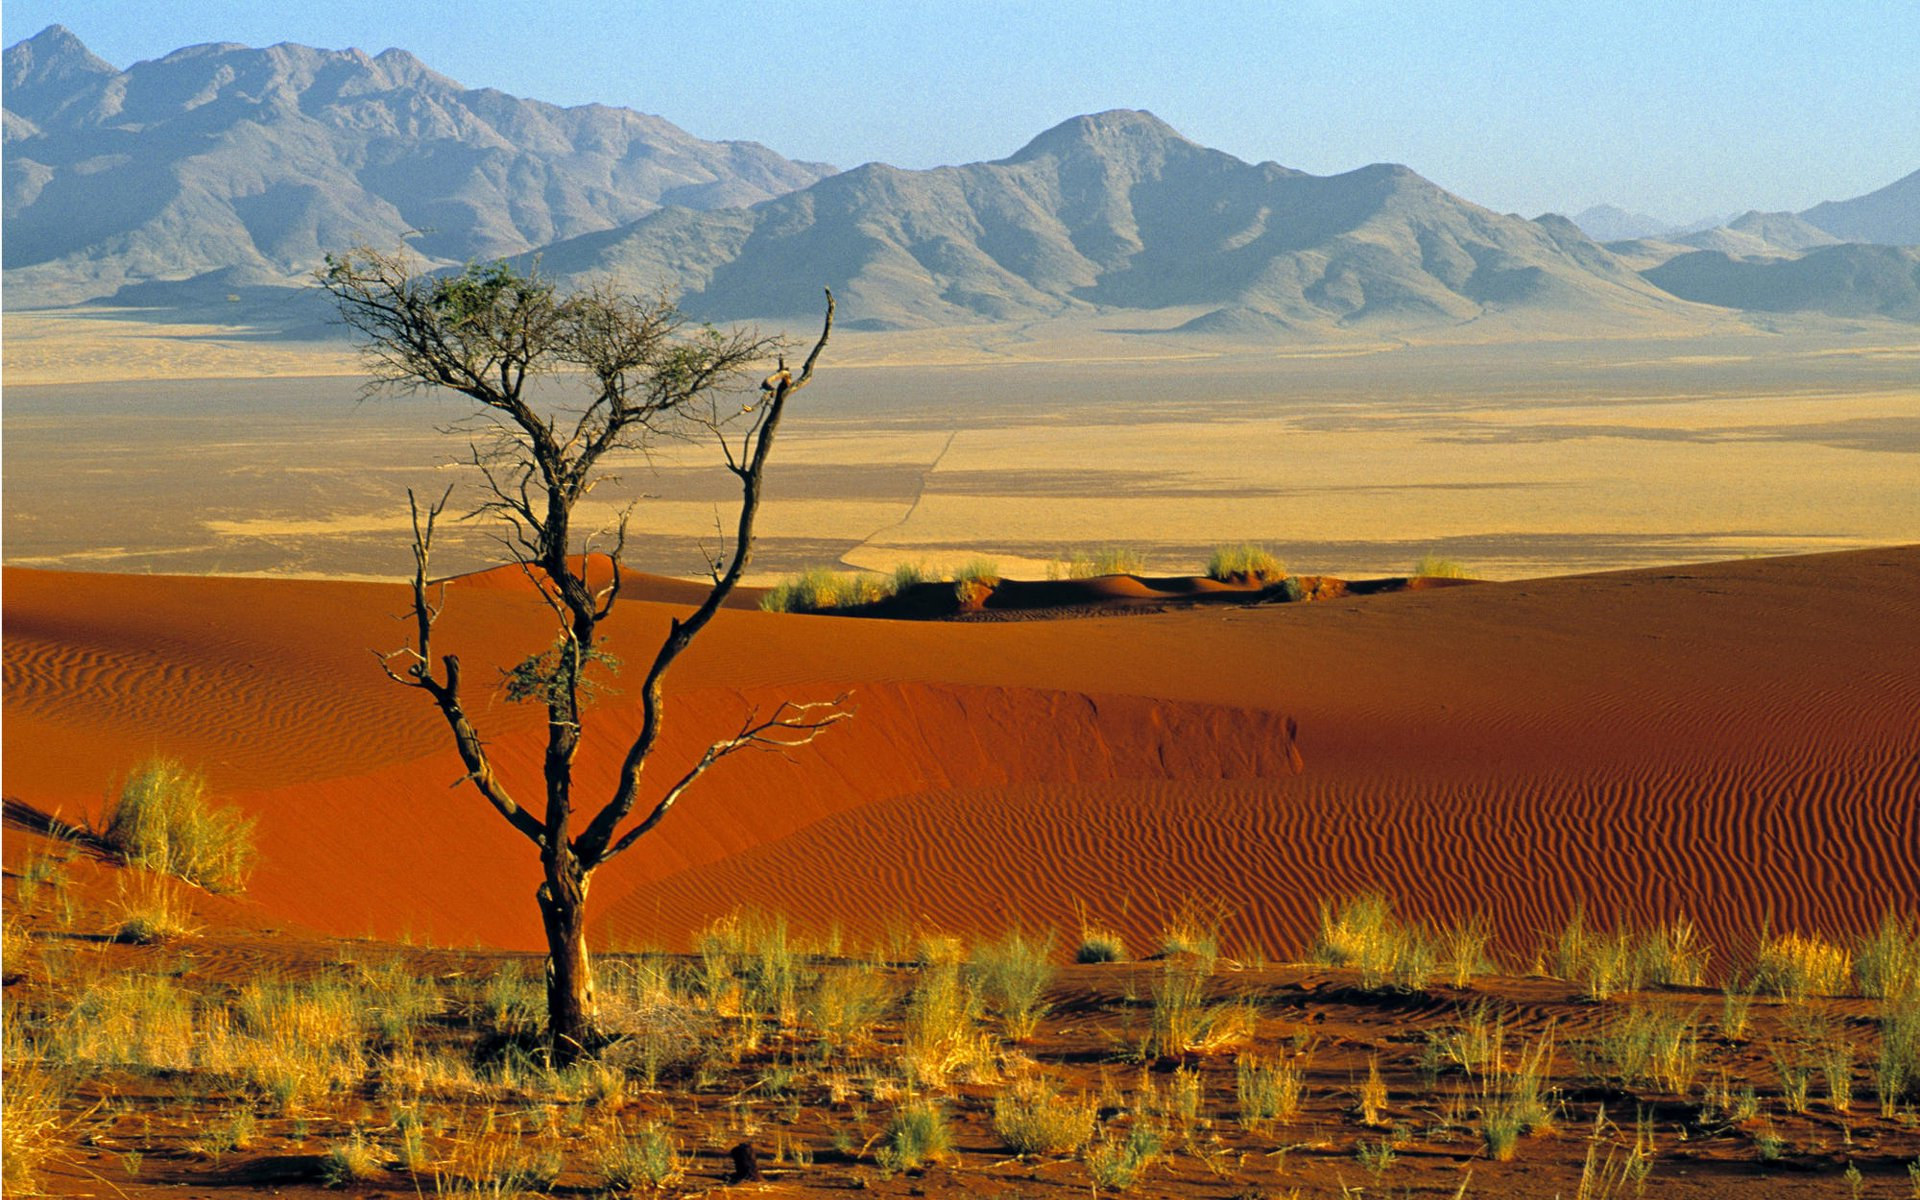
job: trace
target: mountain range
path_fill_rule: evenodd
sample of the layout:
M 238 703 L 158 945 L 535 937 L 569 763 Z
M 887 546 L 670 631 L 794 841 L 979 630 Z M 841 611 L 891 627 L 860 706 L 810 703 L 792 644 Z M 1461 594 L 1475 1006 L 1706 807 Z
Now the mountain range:
M 1916 320 L 1910 256 L 1846 243 L 1908 236 L 1920 242 L 1920 172 L 1871 195 L 1794 214 L 1750 213 L 1716 229 L 1601 244 L 1569 219 L 1494 213 L 1446 191 L 1404 166 L 1381 164 L 1323 177 L 1198 146 L 1148 112 L 1116 110 L 1065 120 L 1003 160 L 916 171 L 873 162 L 846 172 L 785 158 L 752 142 L 702 142 L 660 118 L 598 105 L 564 108 L 455 84 L 407 54 L 207 44 L 117 71 L 58 26 L 5 51 L 5 286 L 10 306 L 82 303 L 181 308 L 290 296 L 325 253 L 361 242 L 410 245 L 435 266 L 512 255 L 570 283 L 610 277 L 637 291 L 669 290 L 693 316 L 716 320 L 809 316 L 830 284 L 849 328 L 898 329 L 1103 315 L 1109 323 L 1237 336 L 1306 336 L 1334 329 L 1399 330 L 1482 322 L 1617 328 L 1702 313 L 1697 305 Z
M 228 282 L 286 282 L 313 268 L 324 253 L 361 241 L 391 246 L 410 233 L 413 248 L 437 263 L 496 257 L 628 221 L 668 204 L 696 208 L 747 204 L 806 185 L 833 172 L 826 164 L 793 162 L 753 142 L 703 142 L 658 117 L 596 105 L 566 108 L 460 86 L 397 48 L 376 55 L 284 44 L 258 50 L 231 44 L 195 45 L 120 72 L 93 55 L 68 31 L 56 25 L 4 52 L 4 264 L 9 284 L 45 304 L 108 295 L 125 283 L 223 272 Z
M 784 317 L 808 311 L 826 282 L 869 329 L 1056 317 L 1105 310 L 1193 309 L 1184 327 L 1217 332 L 1305 329 L 1333 324 L 1455 324 L 1497 309 L 1543 306 L 1601 311 L 1654 310 L 1671 301 L 1560 217 L 1532 221 L 1494 213 L 1452 195 L 1403 166 L 1377 165 L 1334 176 L 1316 177 L 1272 163 L 1252 164 L 1191 142 L 1147 112 L 1118 110 L 1066 120 L 1004 160 L 916 172 L 871 163 L 746 209 L 710 212 L 662 211 L 621 227 L 556 243 L 541 253 L 542 268 L 562 276 L 673 280 L 688 311 L 706 317 Z
M 1716 219 L 1679 226 L 1611 205 L 1595 205 L 1570 218 L 1589 236 L 1602 243 L 1625 241 L 1657 241 L 1703 249 L 1720 249 L 1732 254 L 1795 252 L 1821 245 L 1849 242 L 1889 245 L 1920 245 L 1920 169 L 1872 193 L 1849 200 L 1825 202 L 1798 213 L 1750 211 L 1727 220 Z

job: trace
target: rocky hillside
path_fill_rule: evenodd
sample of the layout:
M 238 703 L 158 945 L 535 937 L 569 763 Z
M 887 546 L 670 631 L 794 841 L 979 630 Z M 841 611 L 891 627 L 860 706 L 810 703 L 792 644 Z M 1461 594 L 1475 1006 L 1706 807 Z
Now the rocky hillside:
M 1058 316 L 1098 310 L 1191 309 L 1187 327 L 1217 332 L 1260 332 L 1369 324 L 1452 324 L 1501 310 L 1658 313 L 1674 302 L 1561 217 L 1533 221 L 1492 212 L 1454 196 L 1402 166 L 1379 165 L 1322 178 L 1270 163 L 1253 164 L 1191 142 L 1149 113 L 1119 110 L 1068 120 L 1001 161 L 915 171 L 873 163 L 743 210 L 719 212 L 662 211 L 620 228 L 561 242 L 541 254 L 545 269 L 570 276 L 614 275 L 641 287 L 674 285 L 688 310 L 710 318 L 783 317 L 810 312 L 822 283 L 834 286 L 849 322 L 868 328 L 901 328 Z
M 567 108 L 459 85 L 397 48 L 374 55 L 285 44 L 259 49 L 230 44 L 195 45 L 121 72 L 92 54 L 71 33 L 56 25 L 4 53 L 4 261 L 9 305 L 64 303 L 112 294 L 125 284 L 220 273 L 211 283 L 224 288 L 297 279 L 329 251 L 362 240 L 391 245 L 412 231 L 414 247 L 441 263 L 513 254 L 553 241 L 624 224 L 667 205 L 702 209 L 750 204 L 815 182 L 833 168 L 790 161 L 754 142 L 704 142 L 656 116 L 596 105 Z

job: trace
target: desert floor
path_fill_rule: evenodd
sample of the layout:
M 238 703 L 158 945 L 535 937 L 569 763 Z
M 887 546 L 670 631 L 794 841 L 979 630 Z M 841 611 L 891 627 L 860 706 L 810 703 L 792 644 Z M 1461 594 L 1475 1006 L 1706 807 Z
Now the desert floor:
M 1264 541 L 1299 571 L 1357 576 L 1404 573 L 1419 554 L 1439 552 L 1493 579 L 1900 543 L 1920 537 L 1920 491 L 1913 487 L 1920 344 L 1887 329 L 1723 333 L 1689 338 L 1418 344 L 1353 342 L 1270 350 L 1094 332 L 844 335 L 784 433 L 770 477 L 755 571 L 761 582 L 814 565 L 887 570 L 905 560 L 944 565 L 986 555 L 1010 572 L 1039 576 L 1046 560 L 1080 549 L 1125 543 L 1162 573 L 1192 573 L 1218 542 Z M 341 346 L 238 341 L 230 329 L 185 330 L 61 314 L 7 314 L 6 561 L 14 565 L 117 571 L 395 578 L 408 571 L 404 493 L 457 487 L 455 502 L 477 503 L 476 480 L 451 464 L 468 455 L 460 408 L 426 397 L 357 399 L 357 366 Z M 709 447 L 666 442 L 625 468 L 624 489 L 587 513 L 603 523 L 635 496 L 646 538 L 630 565 L 669 575 L 698 576 L 732 492 Z M 446 531 L 446 569 L 471 571 L 500 560 L 490 529 L 459 525 Z
M 1574 1194 L 1583 1186 L 1696 1195 L 1906 1194 L 1920 1142 L 1913 1097 L 1884 1067 L 1907 1010 L 1849 977 L 1813 990 L 1753 985 L 1765 935 L 1804 934 L 1847 946 L 1920 905 L 1920 550 L 1904 548 L 1465 586 L 1331 601 L 992 624 L 901 622 L 727 611 L 676 672 L 674 718 L 657 776 L 667 780 L 754 705 L 848 694 L 858 715 L 803 752 L 729 760 L 640 848 L 597 878 L 595 939 L 635 1041 L 598 1076 L 553 1074 L 528 1053 L 539 945 L 530 849 L 466 791 L 433 714 L 381 678 L 366 650 L 396 642 L 404 589 L 388 584 L 7 570 L 5 581 L 9 1026 L 66 1074 L 61 1155 L 44 1169 L 61 1190 L 316 1188 L 333 1147 L 370 1142 L 376 1191 L 605 1182 L 601 1156 L 651 1122 L 687 1156 L 682 1188 L 715 1187 L 737 1139 L 780 1157 L 772 1194 L 1073 1195 L 1139 1131 L 1161 1147 L 1133 1186 L 1139 1195 Z M 55 821 L 84 826 L 120 775 L 156 751 L 199 765 L 221 798 L 257 817 L 261 862 L 244 899 L 172 895 L 191 932 L 142 947 L 110 939 L 151 888 L 87 847 L 35 832 Z M 1445 929 L 1486 930 L 1471 969 L 1309 965 L 1321 901 L 1373 893 L 1446 947 Z M 450 587 L 442 644 L 471 664 L 513 662 L 543 643 L 542 611 L 513 577 L 495 572 Z M 1050 1087 L 1049 1109 L 1087 1097 L 1104 1132 L 1093 1150 L 1017 1159 L 995 1128 L 995 1105 L 1016 1088 Z M 991 944 L 1014 929 L 1050 942 L 1045 1018 L 1019 1038 L 990 994 Z M 1683 970 L 1599 986 L 1568 928 L 1606 931 L 1593 945 L 1668 945 L 1684 916 Z M 473 712 L 518 787 L 538 775 L 538 715 L 479 695 Z M 314 1008 L 362 1014 L 342 1025 L 296 1023 L 326 1062 L 293 1079 L 261 1067 L 267 1028 Z M 912 1170 L 890 1157 L 895 1116 L 928 1097 L 939 1102 L 954 1145 Z M 639 578 L 611 646 L 631 663 L 665 627 L 676 585 Z M 1253 1115 L 1240 1074 L 1277 1061 L 1300 1069 L 1309 1098 L 1284 1120 Z M 616 692 L 593 710 L 583 787 L 602 788 L 634 708 Z M 1498 1161 L 1488 1126 L 1534 1093 L 1540 1098 L 1512 1159 Z M 1089 927 L 1118 934 L 1134 962 L 1065 966 Z M 1172 995 L 1190 995 L 1200 1024 L 1170 1041 L 1155 1032 Z M 1295 718 L 1304 771 L 1290 770 L 1282 725 Z M 957 1003 L 963 1017 L 930 1033 L 925 1012 Z M 1462 1037 L 1483 1047 L 1477 1068 L 1452 1059 Z M 792 989 L 763 990 L 774 961 Z
M 656 832 L 594 879 L 592 937 L 615 1046 L 586 1068 L 557 1073 L 542 1057 L 533 851 L 468 789 L 437 713 L 381 676 L 373 656 L 405 641 L 406 490 L 472 489 L 456 407 L 422 397 L 357 399 L 356 365 L 338 349 L 66 314 L 6 314 L 4 660 L 7 1146 L 49 1149 L 38 1177 L 59 1194 L 314 1195 L 357 1154 L 365 1194 L 599 1194 L 638 1146 L 677 1148 L 680 1192 L 719 1188 L 729 1146 L 750 1140 L 769 1161 L 765 1194 L 1064 1196 L 1114 1191 L 1133 1153 L 1132 1194 L 1155 1196 L 1912 1196 L 1920 1122 L 1920 512 L 1917 344 L 1879 328 L 1582 341 L 1347 343 L 1264 352 L 1096 330 L 839 338 L 775 455 L 755 582 L 818 565 L 875 569 L 989 558 L 1020 579 L 1077 550 L 1132 546 L 1155 575 L 1191 576 L 1216 543 L 1262 541 L 1302 573 L 1394 577 L 1428 551 L 1461 560 L 1487 582 L 1286 604 L 1098 602 L 1144 585 L 1096 582 L 1072 614 L 1013 621 L 902 621 L 762 612 L 743 594 L 674 670 L 668 730 L 645 787 L 654 796 L 756 708 L 841 697 L 855 716 L 806 749 L 724 761 Z M 624 472 L 645 536 L 607 647 L 627 665 L 588 713 L 580 792 L 604 796 L 636 719 L 637 672 L 683 605 L 731 497 L 702 447 L 666 442 Z M 536 792 L 542 715 L 506 699 L 496 673 L 550 644 L 549 617 L 482 527 L 451 526 L 436 565 L 452 575 L 436 645 L 468 664 L 469 708 L 513 789 Z M 88 832 L 128 773 L 158 754 L 183 761 L 254 822 L 260 858 L 244 896 L 213 896 L 121 866 Z M 1082 1144 L 1020 1157 L 1000 1109 L 1064 1114 Z M 894 1127 L 931 1101 L 952 1145 L 909 1165 Z M 1342 903 L 1372 895 L 1393 909 L 1371 940 L 1329 932 Z M 1786 934 L 1853 959 L 1819 980 Z M 1040 980 L 1026 1026 L 1006 980 L 1016 960 Z M 1072 962 L 1094 932 L 1125 943 L 1117 963 Z M 135 944 L 128 924 L 164 907 L 173 932 Z M 1297 1109 L 1258 1111 L 1289 1076 L 1305 1088 Z

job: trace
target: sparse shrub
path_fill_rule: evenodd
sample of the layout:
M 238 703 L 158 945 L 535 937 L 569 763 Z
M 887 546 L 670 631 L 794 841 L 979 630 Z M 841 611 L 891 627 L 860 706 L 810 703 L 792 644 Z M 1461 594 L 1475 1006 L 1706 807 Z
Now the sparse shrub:
M 1920 994 L 1908 993 L 1904 996 L 1884 1001 L 1880 1021 L 1881 1043 L 1879 1054 L 1873 1065 L 1875 1089 L 1882 1115 L 1892 1117 L 1902 1102 L 1920 1101 Z
M 485 1113 L 478 1127 L 459 1130 L 450 1137 L 451 1155 L 434 1169 L 435 1188 L 439 1193 L 469 1194 L 501 1200 L 517 1200 L 528 1191 L 548 1192 L 566 1166 L 563 1150 L 550 1140 L 528 1138 L 518 1117 L 505 1122 L 490 1110 Z
M 979 559 L 966 563 L 954 572 L 953 583 L 956 597 L 963 607 L 974 607 L 983 603 L 985 599 L 1002 580 L 997 564 L 993 560 Z
M 33 945 L 33 938 L 14 920 L 12 912 L 0 913 L 0 960 L 9 979 L 25 973 L 29 966 L 28 962 Z
M 1075 953 L 1075 962 L 1083 964 L 1123 962 L 1126 954 L 1124 942 L 1120 935 L 1110 930 L 1094 928 L 1083 929 L 1080 941 Z
M 1889 909 L 1883 916 L 1876 930 L 1857 944 L 1853 967 L 1863 995 L 1878 999 L 1912 998 L 1920 993 L 1920 919 L 1910 915 L 1904 918 Z
M 268 981 L 249 983 L 240 992 L 231 1027 L 214 1026 L 205 1032 L 200 1053 L 208 1068 L 244 1079 L 285 1111 L 359 1082 L 367 1073 L 366 1040 L 366 1005 L 359 991 L 333 981 L 318 980 L 301 984 Z
M 51 1030 L 58 1058 L 102 1068 L 121 1067 L 150 1070 L 190 1070 L 207 1049 L 205 1031 L 196 1021 L 192 998 L 170 979 L 134 975 L 114 975 L 87 986 L 76 999 L 70 1013 Z
M 1399 987 L 1417 991 L 1427 985 L 1442 953 L 1427 928 L 1403 923 L 1393 916 L 1391 902 L 1379 893 L 1367 893 L 1335 903 L 1321 901 L 1317 933 L 1307 949 L 1307 960 L 1318 965 L 1356 968 L 1360 972 L 1362 986 L 1373 988 L 1390 978 Z
M 1808 1101 L 1814 1068 L 1808 1063 L 1787 1057 L 1784 1051 L 1776 1050 L 1774 1061 L 1775 1070 L 1781 1084 L 1782 1102 L 1790 1113 L 1805 1114 L 1809 1107 Z
M 657 1122 L 648 1121 L 628 1136 L 616 1127 L 609 1128 L 595 1143 L 593 1153 L 595 1167 L 608 1188 L 618 1192 L 629 1192 L 639 1188 L 659 1189 L 677 1183 L 684 1171 L 678 1144 L 669 1131 Z
M 255 862 L 254 821 L 232 807 L 213 807 L 208 799 L 206 778 L 171 759 L 155 758 L 135 769 L 107 810 L 101 838 L 130 864 L 179 877 L 214 892 L 242 891 Z
M 1470 1077 L 1484 1077 L 1503 1068 L 1505 1037 L 1504 1022 L 1482 1002 L 1470 1009 L 1463 1024 L 1427 1033 L 1428 1045 L 1423 1064 L 1429 1075 L 1435 1077 L 1451 1065 Z
M 1210 553 L 1205 569 L 1206 577 L 1223 582 L 1275 582 L 1285 577 L 1287 572 L 1286 564 L 1265 547 L 1246 542 L 1216 546 Z
M 1236 1092 L 1242 1125 L 1259 1126 L 1275 1120 L 1289 1120 L 1298 1115 L 1304 1099 L 1307 1059 L 1305 1055 L 1270 1062 L 1248 1053 L 1236 1058 Z
M 1821 1070 L 1827 1085 L 1829 1101 L 1834 1112 L 1844 1114 L 1851 1110 L 1854 1045 L 1840 1038 L 1831 1038 L 1823 1046 L 1820 1061 Z
M 1516 1155 L 1520 1137 L 1549 1128 L 1554 1112 L 1547 1090 L 1554 1045 L 1552 1029 L 1521 1052 L 1517 1066 L 1510 1070 L 1497 1052 L 1482 1079 L 1481 1132 L 1491 1154 L 1499 1161 L 1510 1161 Z
M 14 903 L 20 910 L 29 911 L 36 907 L 42 885 L 50 885 L 58 892 L 64 888 L 65 881 L 61 871 L 64 862 L 38 849 L 25 858 L 16 877 Z
M 1416 560 L 1410 571 L 1410 578 L 1438 578 L 1461 579 L 1469 578 L 1467 568 L 1458 561 L 1432 554 L 1426 554 Z
M 870 968 L 848 968 L 823 972 L 810 998 L 807 1009 L 816 1028 L 836 1045 L 857 1044 L 871 1040 L 874 1026 L 896 1001 L 896 990 L 892 980 Z
M 1161 1140 L 1152 1130 L 1135 1125 L 1124 1139 L 1116 1139 L 1110 1131 L 1088 1148 L 1082 1158 L 1095 1190 L 1128 1191 L 1158 1158 L 1161 1151 Z
M 39 1063 L 24 1061 L 9 1043 L 0 1084 L 0 1189 L 10 1196 L 36 1194 L 41 1169 L 53 1155 L 66 1130 L 61 1111 L 65 1090 L 58 1077 Z M 14 1012 L 8 1011 L 9 1035 L 13 1034 Z
M 1465 989 L 1475 976 L 1494 969 L 1495 965 L 1487 951 L 1492 939 L 1491 929 L 1484 917 L 1476 916 L 1442 929 L 1439 934 L 1439 970 L 1453 987 Z
M 1843 994 L 1851 977 L 1852 961 L 1848 951 L 1816 936 L 1788 933 L 1762 937 L 1755 965 L 1755 985 L 1786 999 L 1802 1001 L 1811 996 L 1829 996 Z
M 1576 1193 L 1577 1200 L 1622 1200 L 1643 1195 L 1652 1164 L 1651 1147 L 1639 1144 L 1626 1149 L 1594 1141 L 1589 1143 Z
M 1511 1110 L 1504 1107 L 1496 1107 L 1482 1114 L 1481 1132 L 1489 1154 L 1495 1161 L 1510 1162 L 1517 1156 L 1519 1141 L 1525 1130 Z
M 1371 1174 L 1377 1178 L 1385 1173 L 1398 1158 L 1389 1141 L 1382 1139 L 1375 1141 L 1360 1140 L 1355 1145 L 1355 1155 L 1361 1165 Z
M 1175 1068 L 1162 1087 L 1155 1087 L 1146 1083 L 1147 1110 L 1162 1118 L 1166 1125 L 1177 1128 L 1188 1135 L 1201 1119 L 1203 1092 L 1201 1074 L 1196 1067 L 1182 1065 Z
M 1632 934 L 1625 930 L 1607 931 L 1589 928 L 1582 908 L 1576 907 L 1566 924 L 1542 954 L 1547 970 L 1555 977 L 1579 984 L 1586 999 L 1608 1000 L 1618 991 L 1639 989 L 1644 982 L 1645 955 L 1641 953 Z
M 1722 1035 L 1731 1040 L 1738 1040 L 1745 1037 L 1750 1023 L 1752 996 L 1736 974 L 1728 979 L 1723 985 L 1722 1014 L 1720 1023 Z
M 882 1168 L 888 1171 L 915 1170 L 948 1153 L 953 1143 L 943 1110 L 934 1101 L 922 1100 L 897 1110 L 883 1133 L 877 1157 Z
M 795 578 L 778 583 L 763 596 L 760 607 L 766 611 L 804 613 L 849 608 L 876 603 L 893 595 L 892 582 L 866 573 L 843 573 L 824 568 L 811 568 Z
M 1042 998 L 1055 973 L 1050 961 L 1051 939 L 1035 942 L 1014 931 L 976 951 L 973 963 L 977 989 L 988 1006 L 1000 1019 L 1008 1038 L 1014 1041 L 1024 1041 L 1032 1037 L 1048 1009 Z
M 520 963 L 510 962 L 501 965 L 482 985 L 479 999 L 481 1019 L 494 1031 L 509 1038 L 541 1034 L 545 1027 L 546 1004 L 541 984 L 530 977 Z
M 1090 551 L 1074 551 L 1063 562 L 1065 576 L 1070 579 L 1080 580 L 1112 575 L 1139 574 L 1145 569 L 1145 558 L 1140 552 L 1130 547 L 1110 546 Z
M 1639 972 L 1648 983 L 1661 986 L 1698 987 L 1704 985 L 1711 950 L 1701 939 L 1698 929 L 1687 916 L 1681 915 L 1673 920 L 1655 925 L 1643 935 L 1637 952 L 1640 960 Z
M 1586 1048 L 1590 1068 L 1603 1077 L 1616 1079 L 1628 1087 L 1655 1085 L 1682 1095 L 1690 1090 L 1700 1057 L 1696 1025 L 1691 1018 L 1670 1010 L 1646 1007 L 1635 1004 L 1616 1014 Z
M 1194 965 L 1169 959 L 1154 982 L 1149 1029 L 1141 1049 L 1146 1057 L 1180 1056 L 1191 1051 L 1214 1049 L 1246 1040 L 1252 1032 L 1253 1020 L 1243 1004 L 1209 1004 L 1205 999 L 1206 973 Z
M 1086 1096 L 1066 1097 L 1043 1081 L 1031 1078 L 1019 1081 L 995 1097 L 992 1126 L 1010 1151 L 1022 1156 L 1068 1154 L 1079 1150 L 1093 1136 L 1094 1106 Z
M 417 1108 L 407 1108 L 396 1114 L 395 1129 L 400 1138 L 399 1165 L 407 1172 L 416 1173 L 427 1167 L 430 1161 L 426 1145 L 424 1123 Z
M 126 879 L 119 880 L 118 914 L 114 926 L 114 940 L 133 944 L 148 945 L 188 935 L 193 932 L 184 898 L 179 895 L 177 887 L 161 876 L 138 875 L 130 888 Z
M 1219 957 L 1219 930 L 1226 916 L 1219 908 L 1194 901 L 1188 901 L 1179 906 L 1168 918 L 1162 931 L 1160 954 L 1164 956 L 1191 956 L 1203 974 L 1211 974 Z
M 949 967 L 964 964 L 969 956 L 965 940 L 958 935 L 937 931 L 923 931 L 914 939 L 910 960 L 916 965 L 924 967 L 933 966 Z
M 341 1187 L 374 1179 L 383 1174 L 383 1159 L 377 1147 L 357 1130 L 348 1140 L 330 1143 L 321 1158 L 320 1169 L 323 1180 L 331 1187 Z
M 898 594 L 920 585 L 937 581 L 937 577 L 922 562 L 902 562 L 895 565 L 891 575 L 891 589 L 893 594 Z
M 1358 1087 L 1358 1106 L 1362 1123 L 1370 1128 L 1383 1124 L 1388 1098 L 1387 1088 L 1379 1069 L 1378 1056 L 1369 1057 L 1367 1076 Z
M 924 967 L 908 1002 L 900 1059 L 911 1079 L 926 1086 L 944 1086 L 950 1074 L 968 1070 L 978 1075 L 990 1072 L 993 1057 L 988 1037 L 977 1030 L 978 998 L 962 977 L 958 963 Z

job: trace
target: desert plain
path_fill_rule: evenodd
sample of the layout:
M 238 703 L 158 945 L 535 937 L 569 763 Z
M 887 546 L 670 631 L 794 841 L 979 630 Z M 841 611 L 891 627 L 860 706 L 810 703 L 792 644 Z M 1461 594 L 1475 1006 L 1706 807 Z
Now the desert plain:
M 1276 349 L 1088 328 L 840 336 L 781 439 L 750 582 L 763 587 L 805 568 L 942 570 L 985 557 L 1019 580 L 1084 551 L 1129 547 L 1138 577 L 1066 581 L 1063 608 L 949 622 L 765 612 L 743 591 L 675 669 L 658 778 L 674 778 L 750 710 L 845 695 L 855 716 L 807 748 L 725 761 L 642 846 L 595 879 L 591 939 L 615 1044 L 584 1066 L 543 1062 L 536 859 L 469 790 L 436 712 L 383 677 L 373 656 L 405 640 L 408 488 L 462 483 L 458 408 L 428 396 L 360 399 L 350 352 L 75 315 L 7 314 L 4 768 L 8 1035 L 63 1068 L 7 1077 L 12 1095 L 44 1093 L 38 1185 L 63 1195 L 490 1194 L 722 1190 L 735 1144 L 758 1147 L 767 1195 L 1574 1196 L 1909 1196 L 1920 1151 L 1920 967 L 1920 547 L 1918 344 L 1892 326 L 1706 329 L 1665 337 L 1347 342 Z M 243 894 L 216 896 L 121 866 L 94 838 L 106 796 L 156 754 L 188 764 L 256 824 L 258 863 Z M 624 467 L 619 502 L 641 496 L 610 651 L 638 663 L 688 605 L 729 495 L 700 448 L 666 443 Z M 491 672 L 541 648 L 552 618 L 481 526 L 447 528 L 441 645 Z M 1212 545 L 1261 542 L 1302 575 L 1402 578 L 1423 553 L 1463 560 L 1479 582 L 1260 604 L 1194 584 Z M 483 686 L 471 706 L 503 771 L 539 778 L 542 717 Z M 580 787 L 604 792 L 638 716 L 622 680 L 592 707 Z M 169 912 L 165 936 L 123 937 L 131 914 Z

